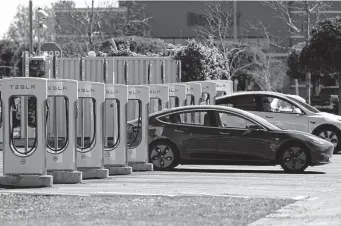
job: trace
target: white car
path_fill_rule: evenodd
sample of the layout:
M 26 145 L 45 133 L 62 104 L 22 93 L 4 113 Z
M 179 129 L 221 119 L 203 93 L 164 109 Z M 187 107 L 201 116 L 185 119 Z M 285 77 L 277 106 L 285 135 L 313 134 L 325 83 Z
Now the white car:
M 339 152 L 341 148 L 341 116 L 336 115 L 319 111 L 315 108 L 301 101 L 297 98 L 291 95 L 267 91 L 248 91 L 246 92 L 238 92 L 233 94 L 217 97 L 216 102 L 217 105 L 223 105 L 237 108 L 248 111 L 264 118 L 273 124 L 283 129 L 296 130 L 311 133 L 327 140 L 335 145 L 334 153 Z

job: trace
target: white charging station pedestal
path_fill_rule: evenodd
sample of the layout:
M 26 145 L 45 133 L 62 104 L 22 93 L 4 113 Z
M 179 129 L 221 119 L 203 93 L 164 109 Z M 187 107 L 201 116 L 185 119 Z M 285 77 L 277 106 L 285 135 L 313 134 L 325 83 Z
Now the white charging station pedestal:
M 78 97 L 78 81 L 66 79 L 50 79 L 48 82 L 48 99 L 47 103 L 48 107 L 47 118 L 47 135 L 46 139 L 47 145 L 46 161 L 48 174 L 53 176 L 54 184 L 71 184 L 80 183 L 82 180 L 82 172 L 76 170 L 76 135 L 75 128 L 76 130 L 75 116 L 76 110 L 75 108 Z
M 109 170 L 104 168 L 103 147 L 103 129 L 102 124 L 103 116 L 102 111 L 105 98 L 105 84 L 100 82 L 80 81 L 78 83 L 78 102 L 77 107 L 78 111 L 77 118 L 77 155 L 76 157 L 77 169 L 82 172 L 83 179 L 95 178 L 100 179 L 109 177 Z
M 200 102 L 200 104 L 209 105 L 214 105 L 215 103 L 215 99 L 217 94 L 217 90 L 216 83 L 215 83 L 211 81 L 197 81 L 194 83 L 200 83 L 202 86 L 202 99 Z
M 47 80 L 42 78 L 22 77 L 17 77 L 13 78 L 0 79 L 2 99 L 2 110 L 3 126 L 3 174 L 5 175 L 0 177 L 0 184 L 9 187 L 50 187 L 53 183 L 53 176 L 47 175 L 47 171 L 45 159 L 46 150 L 45 133 L 45 125 L 46 121 L 45 114 L 45 102 L 47 98 Z M 14 137 L 14 120 L 15 114 L 13 114 L 15 110 L 14 99 L 19 99 L 24 97 L 25 101 L 24 106 L 20 106 L 24 109 L 25 114 L 25 118 L 24 122 L 26 130 L 28 129 L 28 121 L 30 120 L 35 124 L 34 139 L 29 139 L 27 135 L 18 139 Z M 29 106 L 34 107 L 29 110 Z
M 132 120 L 128 121 L 127 126 L 127 132 L 128 164 L 132 167 L 133 171 L 153 171 L 153 164 L 149 162 L 148 156 L 149 148 L 149 142 L 148 144 L 149 136 L 149 116 L 148 112 L 150 97 L 150 89 L 148 86 L 136 85 L 128 85 L 128 100 L 137 101 L 138 105 L 135 111 L 137 113 L 137 117 Z
M 109 175 L 127 175 L 132 173 L 132 167 L 128 166 L 127 156 L 126 121 L 126 107 L 128 100 L 128 86 L 120 84 L 106 84 L 105 87 L 106 94 L 105 95 L 104 118 L 103 124 L 104 132 L 104 165 L 109 171 Z
M 191 82 L 187 82 L 183 84 L 187 85 L 186 86 L 186 93 L 187 95 L 186 100 L 186 104 L 187 106 L 192 105 L 200 105 L 200 103 L 202 99 L 202 87 L 201 83 Z M 190 113 L 186 113 L 184 116 L 183 120 L 184 120 L 189 123 L 196 123 L 200 121 L 201 116 L 200 116 L 197 114 Z
M 187 96 L 187 86 L 183 84 L 169 83 L 170 84 L 166 84 L 169 88 L 169 102 L 167 108 L 170 108 L 184 106 Z
M 186 95 L 187 93 L 186 105 L 199 105 L 201 100 L 202 94 L 202 86 L 200 83 L 194 82 L 188 82 L 183 84 L 187 85 L 186 86 Z M 188 99 L 189 98 L 191 99 Z
M 213 81 L 216 85 L 216 90 L 217 92 L 216 97 L 218 96 L 229 95 L 233 93 L 233 81 L 231 80 L 211 80 L 212 83 Z
M 149 84 L 150 92 L 150 99 L 149 108 L 150 106 L 149 114 L 162 110 L 167 108 L 169 100 L 169 86 L 165 85 L 153 84 Z M 153 106 L 152 104 L 153 102 Z

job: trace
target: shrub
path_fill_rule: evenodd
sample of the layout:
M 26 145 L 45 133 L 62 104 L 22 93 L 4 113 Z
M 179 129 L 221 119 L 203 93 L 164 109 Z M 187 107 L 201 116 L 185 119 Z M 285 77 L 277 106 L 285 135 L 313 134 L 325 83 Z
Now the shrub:
M 223 56 L 216 47 L 209 47 L 205 46 L 199 42 L 199 43 L 194 40 L 189 40 L 187 46 L 182 47 L 178 49 L 173 58 L 181 61 L 181 68 L 182 76 L 181 80 L 184 82 L 191 81 L 203 80 L 224 79 L 229 79 L 229 68 L 227 62 L 223 58 Z

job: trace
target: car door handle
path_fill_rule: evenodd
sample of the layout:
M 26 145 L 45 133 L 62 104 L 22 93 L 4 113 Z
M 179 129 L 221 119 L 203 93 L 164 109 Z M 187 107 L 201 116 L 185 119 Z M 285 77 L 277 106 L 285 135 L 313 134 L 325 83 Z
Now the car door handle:
M 179 132 L 184 133 L 184 131 L 175 129 L 173 131 L 175 132 Z
M 266 118 L 274 118 L 271 116 L 266 116 Z
M 220 132 L 220 134 L 226 135 L 230 135 L 230 133 L 228 132 Z

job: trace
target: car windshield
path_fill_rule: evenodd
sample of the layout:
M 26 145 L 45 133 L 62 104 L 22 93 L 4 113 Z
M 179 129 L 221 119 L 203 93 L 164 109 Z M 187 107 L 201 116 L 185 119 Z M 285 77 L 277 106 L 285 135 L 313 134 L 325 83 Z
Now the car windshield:
M 301 105 L 307 109 L 308 110 L 314 113 L 318 113 L 319 111 L 315 108 L 310 105 L 308 105 L 308 104 L 298 100 L 298 99 L 288 96 L 287 96 L 289 99 Z

